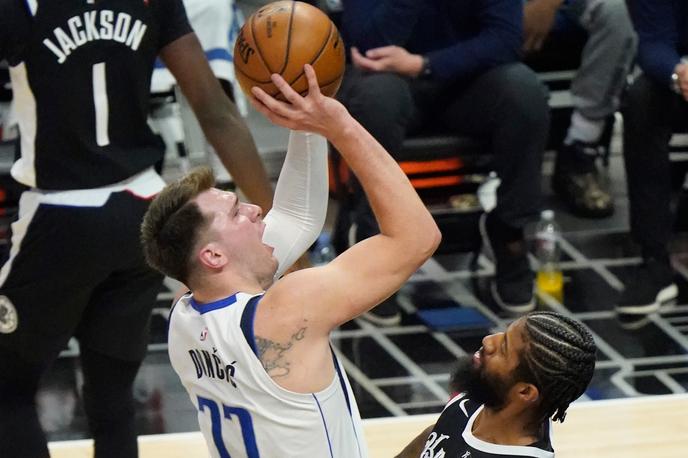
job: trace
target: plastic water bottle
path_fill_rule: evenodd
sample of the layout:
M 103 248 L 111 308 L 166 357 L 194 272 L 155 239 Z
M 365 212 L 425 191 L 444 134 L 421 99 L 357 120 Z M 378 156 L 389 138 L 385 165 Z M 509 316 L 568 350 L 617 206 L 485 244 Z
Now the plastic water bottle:
M 554 211 L 550 210 L 542 210 L 540 220 L 537 225 L 535 234 L 536 246 L 536 254 L 539 264 L 536 281 L 538 290 L 560 300 L 562 299 L 563 285 L 563 275 L 559 265 L 560 257 L 560 244 L 561 230 L 554 218 Z
M 497 190 L 501 183 L 501 181 L 493 170 L 489 175 L 485 182 L 480 185 L 477 191 L 478 199 L 485 212 L 491 212 L 497 205 Z
M 336 252 L 331 242 L 331 238 L 329 232 L 322 232 L 314 244 L 311 253 L 311 261 L 314 266 L 323 265 L 327 264 L 336 257 Z

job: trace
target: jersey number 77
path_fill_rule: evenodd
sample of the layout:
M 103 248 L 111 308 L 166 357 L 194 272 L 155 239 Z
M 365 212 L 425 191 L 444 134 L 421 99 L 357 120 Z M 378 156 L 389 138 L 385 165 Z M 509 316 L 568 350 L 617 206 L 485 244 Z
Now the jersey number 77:
M 248 458 L 260 458 L 255 438 L 253 423 L 250 414 L 246 409 L 221 405 L 222 409 L 223 418 L 221 418 L 220 409 L 217 403 L 210 399 L 199 396 L 197 396 L 199 412 L 203 412 L 207 409 L 210 413 L 213 441 L 221 458 L 232 458 L 224 443 L 222 435 L 222 424 L 223 420 L 227 420 L 232 421 L 232 415 L 238 418 L 247 455 Z

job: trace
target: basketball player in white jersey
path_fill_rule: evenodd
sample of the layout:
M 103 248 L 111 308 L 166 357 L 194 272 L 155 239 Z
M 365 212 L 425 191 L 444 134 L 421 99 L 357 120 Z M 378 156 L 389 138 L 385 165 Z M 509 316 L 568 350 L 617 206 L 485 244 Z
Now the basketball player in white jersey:
M 297 271 L 273 282 L 276 271 L 283 268 L 281 250 L 301 251 L 306 247 L 293 242 L 292 230 L 302 225 L 296 236 L 311 233 L 308 200 L 326 198 L 315 193 L 308 182 L 312 174 L 302 174 L 306 182 L 297 182 L 287 170 L 282 173 L 271 212 L 263 220 L 260 208 L 237 201 L 235 194 L 214 189 L 209 175 L 197 172 L 168 187 L 153 201 L 142 226 L 142 237 L 148 261 L 163 272 L 184 282 L 192 291 L 177 301 L 170 318 L 169 348 L 171 361 L 197 409 L 200 426 L 213 457 L 314 457 L 351 458 L 367 456 L 359 413 L 344 371 L 329 342 L 330 331 L 375 306 L 396 291 L 435 250 L 441 237 L 436 224 L 398 165 L 367 131 L 360 126 L 339 102 L 320 93 L 313 68 L 305 66 L 310 90 L 305 98 L 296 93 L 276 74 L 273 80 L 289 103 L 280 102 L 254 87 L 252 104 L 275 124 L 294 130 L 312 132 L 325 136 L 342 155 L 367 191 L 382 233 L 356 244 L 326 266 Z M 292 206 L 291 199 L 300 198 L 307 204 Z

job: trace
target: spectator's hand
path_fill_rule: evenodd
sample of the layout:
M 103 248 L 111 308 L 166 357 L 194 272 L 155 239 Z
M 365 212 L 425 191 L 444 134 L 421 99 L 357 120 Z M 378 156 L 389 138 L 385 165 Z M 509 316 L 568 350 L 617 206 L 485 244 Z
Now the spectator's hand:
M 315 72 L 311 65 L 305 64 L 304 70 L 308 83 L 308 92 L 305 97 L 296 92 L 279 74 L 271 74 L 271 80 L 280 91 L 287 102 L 277 100 L 258 87 L 253 87 L 251 101 L 254 108 L 265 116 L 276 125 L 294 130 L 317 133 L 331 140 L 345 134 L 343 127 L 346 121 L 352 119 L 342 104 L 333 98 L 325 96 L 321 93 Z
M 684 100 L 688 101 L 688 63 L 681 63 L 676 66 L 674 71 L 678 75 L 679 79 L 679 86 Z
M 351 55 L 354 66 L 362 70 L 372 72 L 391 72 L 410 77 L 417 77 L 422 70 L 423 64 L 423 59 L 421 55 L 410 53 L 403 48 L 396 46 L 386 46 L 384 47 L 370 49 L 363 55 L 354 47 L 351 48 Z
M 541 49 L 544 42 L 551 30 L 554 24 L 556 13 L 563 0 L 530 0 L 525 3 L 524 10 L 523 24 L 524 30 L 524 43 L 523 48 L 525 52 L 537 51 Z

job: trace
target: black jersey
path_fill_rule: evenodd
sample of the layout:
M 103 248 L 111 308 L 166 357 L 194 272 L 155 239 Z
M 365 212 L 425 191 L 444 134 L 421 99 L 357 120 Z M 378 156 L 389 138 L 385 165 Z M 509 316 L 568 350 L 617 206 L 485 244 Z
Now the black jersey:
M 539 442 L 530 446 L 508 446 L 489 443 L 475 437 L 472 433 L 472 429 L 475 419 L 480 412 L 483 406 L 469 399 L 463 395 L 459 395 L 450 401 L 444 409 L 427 440 L 421 458 L 493 458 L 526 457 L 553 458 L 554 454 L 551 443 L 549 421 L 544 427 L 544 438 Z
M 0 0 L 0 58 L 9 61 L 16 112 L 19 123 L 21 157 L 12 168 L 13 177 L 26 185 L 48 190 L 60 190 L 93 188 L 123 181 L 159 161 L 164 153 L 162 142 L 153 134 L 147 123 L 150 81 L 155 59 L 160 49 L 176 39 L 192 31 L 181 0 Z

